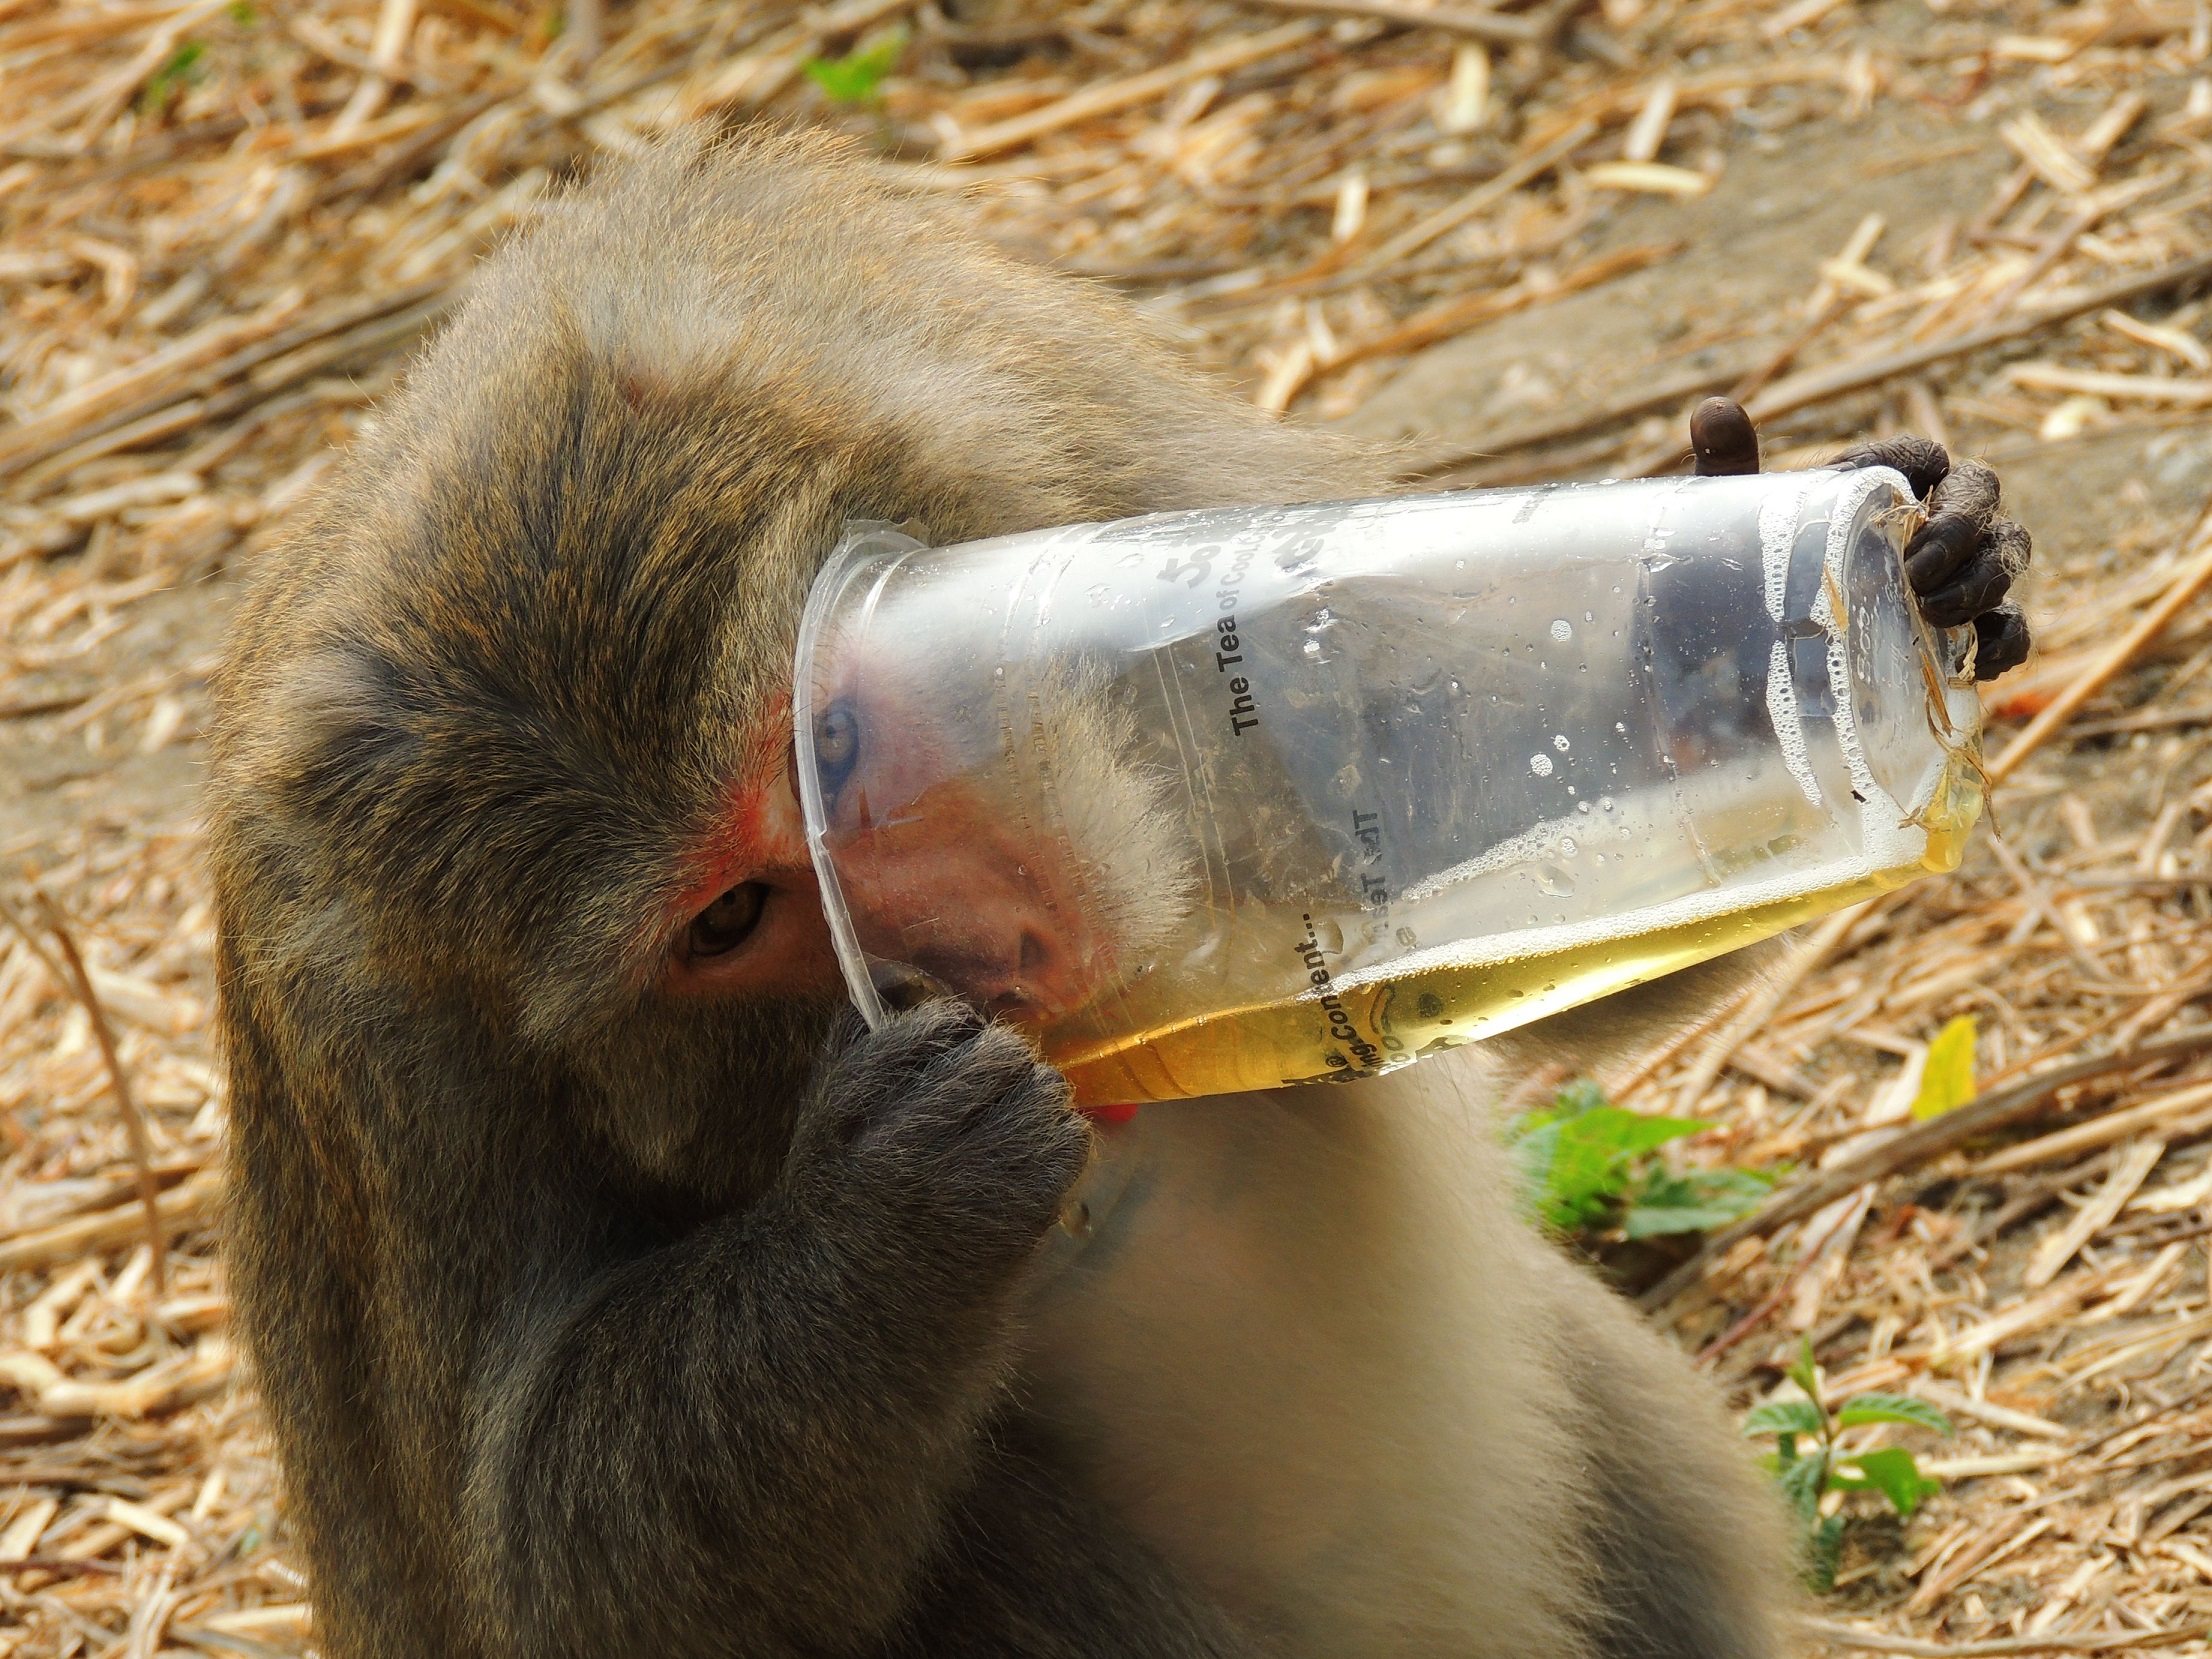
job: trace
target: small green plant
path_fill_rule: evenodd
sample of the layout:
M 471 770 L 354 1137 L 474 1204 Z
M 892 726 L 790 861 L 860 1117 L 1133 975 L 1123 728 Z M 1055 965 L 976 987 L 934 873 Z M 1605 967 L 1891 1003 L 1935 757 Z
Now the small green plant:
M 1954 1431 L 1945 1413 L 1910 1396 L 1870 1392 L 1852 1396 L 1832 1413 L 1821 1403 L 1818 1377 L 1809 1342 L 1801 1342 L 1799 1358 L 1787 1373 L 1805 1397 L 1767 1402 L 1748 1413 L 1743 1425 L 1744 1435 L 1776 1435 L 1776 1450 L 1763 1459 L 1803 1526 L 1807 1579 L 1818 1592 L 1833 1588 L 1847 1518 L 1840 1508 L 1824 1516 L 1821 1502 L 1830 1492 L 1879 1491 L 1901 1517 L 1909 1518 L 1925 1498 L 1940 1490 L 1940 1483 L 1924 1475 L 1909 1449 L 1892 1446 L 1839 1455 L 1835 1442 L 1839 1430 L 1865 1424 L 1894 1423 L 1930 1428 L 1947 1436 Z
M 176 95 L 187 85 L 199 81 L 202 73 L 197 66 L 207 50 L 202 43 L 188 40 L 179 44 L 146 81 L 139 99 L 141 112 L 150 116 L 162 114 Z
M 880 83 L 897 65 L 909 42 L 909 30 L 901 23 L 867 37 L 842 59 L 811 58 L 804 63 L 803 70 L 831 101 L 845 106 L 873 103 L 880 97 Z
M 1651 1157 L 1660 1145 L 1711 1127 L 1702 1120 L 1644 1115 L 1611 1105 L 1595 1082 L 1577 1081 L 1560 1090 L 1550 1106 L 1524 1115 L 1510 1130 L 1509 1141 L 1540 1217 L 1550 1226 L 1566 1232 L 1618 1229 L 1630 1239 L 1708 1230 L 1731 1223 L 1758 1206 L 1774 1185 L 1774 1174 L 1730 1169 L 1671 1172 Z
M 242 27 L 253 27 L 259 22 L 259 14 L 249 0 L 231 0 L 230 4 L 225 8 L 225 12 L 232 22 Z

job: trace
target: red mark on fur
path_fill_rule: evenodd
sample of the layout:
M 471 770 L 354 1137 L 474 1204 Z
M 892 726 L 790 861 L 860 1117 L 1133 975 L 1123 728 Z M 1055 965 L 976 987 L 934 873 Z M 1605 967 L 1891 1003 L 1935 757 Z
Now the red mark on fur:
M 1139 1102 L 1076 1107 L 1080 1113 L 1102 1127 L 1118 1127 L 1131 1121 L 1139 1110 Z
M 742 764 L 727 789 L 721 811 L 686 862 L 694 874 L 672 906 L 678 918 L 692 916 L 732 887 L 767 872 L 807 861 L 804 838 L 785 776 L 789 711 L 788 698 L 778 698 L 745 746 Z
M 732 793 L 725 814 L 687 862 L 695 876 L 671 906 L 677 917 L 690 917 L 764 867 L 766 861 L 760 832 L 766 789 L 756 784 Z

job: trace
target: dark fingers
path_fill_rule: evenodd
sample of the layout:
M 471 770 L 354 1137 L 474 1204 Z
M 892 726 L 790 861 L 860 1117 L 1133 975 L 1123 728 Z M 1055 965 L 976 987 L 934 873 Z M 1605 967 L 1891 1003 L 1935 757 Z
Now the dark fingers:
M 1975 672 L 1977 680 L 1989 681 L 2025 661 L 2029 653 L 2030 631 L 2020 607 L 2015 601 L 1984 613 L 1973 619 L 1977 637 Z
M 1690 417 L 1690 435 L 1697 476 L 1740 476 L 1760 472 L 1759 442 L 1753 421 L 1741 404 L 1724 397 L 1711 397 L 1700 404 Z
M 2032 545 L 2027 531 L 2013 520 L 1998 518 L 1982 531 L 1976 547 L 1949 580 L 1930 590 L 1921 591 L 1915 583 L 1923 613 L 1935 626 L 1955 627 L 1996 608 L 2006 596 L 2014 579 L 2028 566 Z M 1914 568 L 1908 559 L 1908 576 Z
M 1926 595 L 1965 578 L 1968 565 L 1981 563 L 1978 556 L 1989 547 L 1999 501 L 1999 485 L 1995 471 L 1976 461 L 1961 461 L 1925 499 L 1930 519 L 1908 544 L 1904 556 L 1908 577 L 1916 593 Z M 2004 571 L 2008 583 L 2013 570 Z
M 1945 446 L 1924 437 L 1908 434 L 1900 434 L 1852 447 L 1829 464 L 1849 471 L 1874 466 L 1889 466 L 1902 473 L 1916 496 L 1924 500 L 1947 478 L 1953 467 Z
M 1976 630 L 1976 677 L 1993 679 L 2026 659 L 2030 645 L 2029 628 L 2018 604 L 2005 599 L 2011 584 L 2030 562 L 2031 542 L 2023 527 L 1999 515 L 2001 490 L 1995 472 L 1977 461 L 1952 462 L 1944 446 L 1916 435 L 1902 434 L 1853 447 L 1830 464 L 1848 469 L 1885 465 L 1899 471 L 1927 509 L 1929 519 L 1906 546 L 1904 560 L 1908 581 L 1928 622 L 1941 628 L 1972 624 Z
M 1973 460 L 1961 460 L 1952 467 L 1945 478 L 1926 496 L 1926 505 L 1932 517 L 1955 514 L 1970 517 L 1985 525 L 1995 518 L 2001 495 L 2001 486 L 1996 472 L 1984 463 Z
M 1960 626 L 1993 610 L 2003 599 L 2011 584 L 2011 576 L 1994 557 L 1982 557 L 1972 560 L 1953 580 L 1938 589 L 1918 595 L 1921 612 L 1931 625 L 1946 628 Z

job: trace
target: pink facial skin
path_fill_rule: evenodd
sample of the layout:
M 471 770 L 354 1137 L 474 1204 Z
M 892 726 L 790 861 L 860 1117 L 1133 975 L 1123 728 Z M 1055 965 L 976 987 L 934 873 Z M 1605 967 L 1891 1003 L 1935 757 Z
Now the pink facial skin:
M 785 742 L 788 706 L 772 713 L 751 748 L 751 760 L 730 790 L 726 816 L 695 855 L 696 878 L 672 904 L 664 927 L 668 937 L 663 984 L 674 995 L 704 997 L 751 994 L 835 993 L 842 984 L 821 903 Z M 742 942 L 721 954 L 699 955 L 691 947 L 691 920 L 722 895 L 750 883 L 761 889 L 759 919 Z
M 849 903 L 866 944 L 889 958 L 914 962 L 988 1011 L 1034 1028 L 1081 1005 L 1111 973 L 1110 950 L 1079 923 L 1074 891 L 1049 853 L 1020 843 L 1013 824 L 963 777 L 943 777 L 929 734 L 898 721 L 874 734 L 885 762 L 845 790 L 833 823 Z M 703 998 L 802 991 L 833 995 L 843 986 L 807 844 L 789 746 L 778 741 L 788 726 L 788 709 L 773 714 L 729 797 L 725 817 L 695 855 L 696 877 L 669 909 L 663 986 L 674 995 Z M 719 954 L 701 955 L 691 948 L 691 921 L 726 893 L 750 883 L 759 889 L 759 918 L 740 944 Z M 1136 1108 L 1108 1106 L 1092 1113 L 1104 1124 L 1124 1123 Z M 880 822 L 870 810 L 871 793 L 898 804 Z

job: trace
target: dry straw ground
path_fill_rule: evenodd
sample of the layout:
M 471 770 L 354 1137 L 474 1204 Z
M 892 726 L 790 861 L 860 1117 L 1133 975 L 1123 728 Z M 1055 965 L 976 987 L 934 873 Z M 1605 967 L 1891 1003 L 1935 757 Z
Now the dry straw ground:
M 1549 0 L 1500 11 L 1408 0 L 1101 1 L 1078 7 L 846 0 L 824 7 L 644 0 L 564 19 L 541 0 L 0 0 L 0 1072 L 0 1655 L 306 1652 L 313 1630 L 251 1394 L 233 1368 L 215 1238 L 225 1112 L 208 1040 L 210 930 L 190 792 L 210 651 L 237 587 L 495 239 L 575 170 L 686 120 L 826 122 L 849 129 L 915 190 L 954 193 L 1010 249 L 1114 284 L 1261 405 L 1403 439 L 1408 476 L 1497 482 L 1669 468 L 1685 403 L 1728 386 L 1751 398 L 1784 465 L 1874 428 L 1930 429 L 2000 459 L 2043 538 L 2039 658 L 1996 695 L 2000 825 L 1956 877 L 1925 882 L 1813 930 L 1782 982 L 1606 1081 L 1624 1102 L 1717 1119 L 1684 1157 L 1797 1168 L 1767 1211 L 1687 1264 L 1650 1299 L 1744 1406 L 1777 1386 L 1776 1360 L 1809 1336 L 1832 1388 L 1921 1391 L 1962 1425 L 1951 1443 L 1911 1435 L 1948 1488 L 1907 1525 L 1858 1528 L 1823 1641 L 1919 1654 L 2200 1645 L 2212 1610 L 2212 1031 L 2212 756 L 2211 528 L 2195 511 L 2212 479 L 2212 351 L 2199 292 L 2212 270 L 2212 13 L 2202 0 Z M 1930 1034 L 1962 1010 L 1980 1017 L 1982 1101 L 1921 1128 L 1901 1122 Z M 804 69 L 894 26 L 911 38 L 872 102 L 833 105 Z

